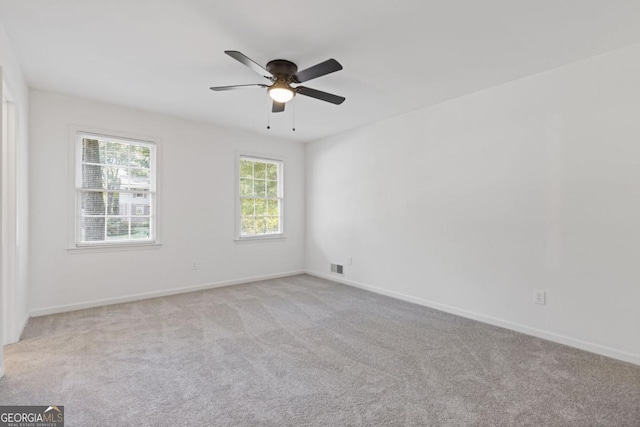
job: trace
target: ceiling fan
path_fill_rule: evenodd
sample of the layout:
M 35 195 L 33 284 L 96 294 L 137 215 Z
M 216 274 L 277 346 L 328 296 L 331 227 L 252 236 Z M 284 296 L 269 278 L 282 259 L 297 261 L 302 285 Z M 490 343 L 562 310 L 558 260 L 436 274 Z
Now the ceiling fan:
M 243 64 L 272 82 L 272 85 L 260 84 L 253 84 L 213 87 L 209 88 L 214 91 L 223 91 L 258 87 L 267 88 L 269 96 L 273 99 L 272 112 L 276 113 L 284 111 L 286 102 L 290 101 L 297 94 L 307 96 L 338 105 L 344 102 L 346 98 L 325 92 L 303 86 L 292 87 L 291 85 L 301 83 L 341 70 L 341 64 L 333 58 L 299 72 L 296 64 L 288 60 L 278 59 L 268 62 L 265 68 L 238 51 L 225 51 L 225 53 Z

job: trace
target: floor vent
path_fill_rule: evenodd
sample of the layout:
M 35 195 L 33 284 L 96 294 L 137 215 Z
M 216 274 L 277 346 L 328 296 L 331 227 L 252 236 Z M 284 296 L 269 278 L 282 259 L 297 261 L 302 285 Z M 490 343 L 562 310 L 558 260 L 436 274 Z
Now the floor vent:
M 343 274 L 343 265 L 331 264 L 331 272 L 333 272 L 339 274 Z

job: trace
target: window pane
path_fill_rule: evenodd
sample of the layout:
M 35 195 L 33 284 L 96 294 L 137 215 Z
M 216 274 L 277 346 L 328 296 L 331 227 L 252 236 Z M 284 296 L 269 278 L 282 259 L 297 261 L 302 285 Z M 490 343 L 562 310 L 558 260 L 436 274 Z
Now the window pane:
M 130 193 L 111 192 L 106 194 L 107 206 L 107 215 L 130 215 L 130 204 L 132 196 Z
M 105 236 L 105 217 L 84 217 L 86 218 L 81 218 L 80 225 L 81 226 L 80 239 L 82 241 L 103 241 Z
M 253 179 L 241 179 L 240 184 L 240 195 L 243 196 L 253 196 Z
M 106 152 L 106 163 L 113 165 L 129 165 L 129 144 L 120 143 L 112 142 L 108 142 Z
M 242 199 L 241 202 L 241 215 L 244 216 L 253 216 L 255 211 L 254 210 L 254 199 Z
M 100 192 L 93 192 L 83 191 L 81 198 L 81 206 L 82 214 L 87 215 L 104 215 L 106 207 L 106 193 Z
M 128 173 L 121 177 L 124 182 L 128 183 L 129 187 L 150 190 L 151 187 L 150 170 L 146 168 L 131 168 Z
M 271 216 L 269 217 L 268 218 L 268 232 L 271 233 L 277 233 L 280 231 L 279 228 L 279 217 L 275 217 Z
M 256 218 L 256 222 L 255 233 L 258 234 L 265 234 L 267 231 L 267 218 L 262 217 L 258 217 Z
M 129 238 L 129 218 L 113 218 L 107 217 L 107 233 L 106 240 L 120 240 Z
M 131 207 L 131 215 L 142 216 L 146 216 L 150 215 L 150 211 L 149 206 L 137 204 L 132 204 Z
M 240 177 L 243 178 L 253 178 L 253 162 L 246 160 L 241 160 L 240 163 Z
M 267 179 L 273 180 L 277 180 L 278 165 L 269 163 L 267 165 Z
M 279 214 L 279 200 L 277 199 L 268 199 L 268 207 L 267 211 L 268 215 L 273 216 L 278 216 Z
M 277 197 L 278 195 L 277 188 L 278 190 L 278 181 L 269 180 L 267 181 L 266 182 L 267 188 L 266 195 L 269 197 Z
M 254 178 L 263 179 L 267 178 L 266 177 L 266 164 L 264 163 L 258 162 L 254 162 Z
M 107 185 L 106 189 L 123 189 L 128 188 L 128 174 L 127 169 L 123 167 L 110 166 L 103 167 L 104 180 Z
M 152 194 L 142 193 L 132 193 L 130 197 L 131 197 L 131 215 L 143 215 L 147 216 L 152 215 Z
M 254 216 L 246 217 L 243 216 L 241 220 L 241 234 L 244 235 L 251 235 L 255 234 L 254 220 Z
M 97 165 L 90 165 L 82 164 L 82 188 L 90 188 L 99 189 L 104 188 L 104 175 L 103 166 Z
M 84 138 L 82 146 L 83 152 L 82 158 L 83 162 L 90 163 L 105 163 L 105 157 L 106 143 L 102 141 L 95 139 Z
M 135 167 L 140 167 L 149 168 L 150 166 L 151 151 L 149 147 L 142 146 L 136 145 L 131 145 L 130 152 L 130 166 Z
M 267 201 L 264 199 L 255 199 L 255 214 L 256 216 L 260 216 L 267 215 Z
M 266 194 L 266 187 L 265 189 L 266 182 L 265 180 L 255 179 L 254 182 L 254 195 L 258 197 L 264 197 Z
M 150 218 L 131 218 L 131 239 L 146 239 L 150 238 Z

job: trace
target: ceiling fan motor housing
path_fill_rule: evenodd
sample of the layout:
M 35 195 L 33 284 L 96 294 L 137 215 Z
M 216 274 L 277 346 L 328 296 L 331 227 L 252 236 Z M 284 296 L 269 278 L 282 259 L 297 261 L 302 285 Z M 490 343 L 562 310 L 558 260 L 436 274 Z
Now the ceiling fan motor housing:
M 271 60 L 266 66 L 266 69 L 272 74 L 276 77 L 276 80 L 282 80 L 286 79 L 288 82 L 293 81 L 293 76 L 297 73 L 298 69 L 296 64 L 290 61 L 281 59 Z

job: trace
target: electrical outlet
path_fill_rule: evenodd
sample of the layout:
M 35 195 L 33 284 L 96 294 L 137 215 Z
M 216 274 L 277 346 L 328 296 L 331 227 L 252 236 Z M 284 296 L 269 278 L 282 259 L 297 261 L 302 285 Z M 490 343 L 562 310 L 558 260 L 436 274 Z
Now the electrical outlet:
M 544 290 L 534 290 L 534 303 L 536 304 L 545 305 L 546 303 L 546 294 Z
M 347 260 L 347 265 L 352 265 L 353 261 L 352 257 L 348 257 Z
M 198 270 L 198 262 L 196 260 L 192 260 L 191 263 L 191 269 L 194 270 Z

